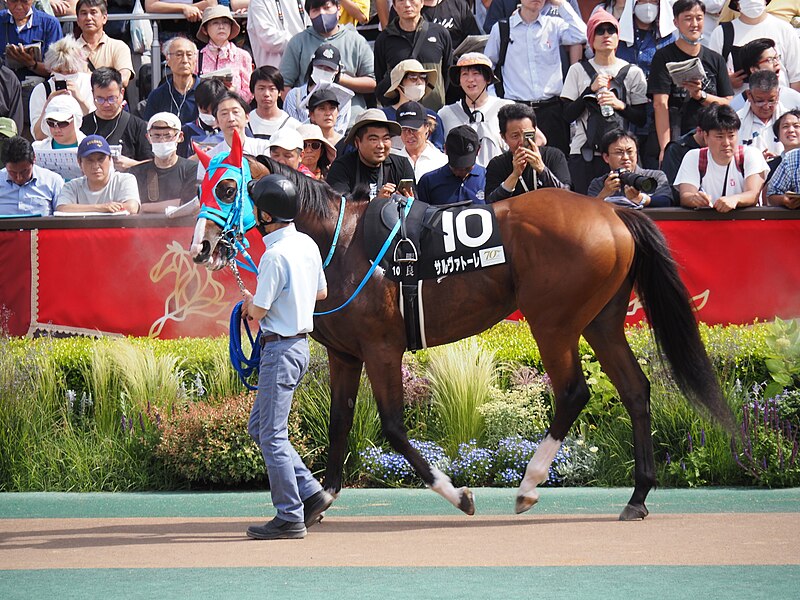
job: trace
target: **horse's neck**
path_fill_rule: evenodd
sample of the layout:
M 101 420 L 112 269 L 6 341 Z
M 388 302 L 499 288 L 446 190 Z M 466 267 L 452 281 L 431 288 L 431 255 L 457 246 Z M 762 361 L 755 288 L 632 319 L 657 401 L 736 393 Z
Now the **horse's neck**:
M 331 214 L 327 217 L 305 213 L 298 216 L 295 221 L 296 226 L 298 230 L 310 236 L 318 246 L 323 257 L 328 255 L 335 236 L 341 208 L 341 199 L 331 203 Z M 337 239 L 337 251 L 349 247 L 357 224 L 361 219 L 366 209 L 367 203 L 351 201 L 347 201 L 344 218 Z

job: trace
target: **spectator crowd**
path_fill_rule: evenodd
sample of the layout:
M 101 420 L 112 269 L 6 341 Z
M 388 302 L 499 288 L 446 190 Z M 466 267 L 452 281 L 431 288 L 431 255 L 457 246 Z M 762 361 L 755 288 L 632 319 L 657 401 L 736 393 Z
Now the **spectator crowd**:
M 0 0 L 0 158 L 0 216 L 66 213 L 167 213 L 193 201 L 204 172 L 194 147 L 212 156 L 229 150 L 236 131 L 243 140 L 246 155 L 266 155 L 348 195 L 361 185 L 375 199 L 403 190 L 430 204 L 491 203 L 541 188 L 569 189 L 604 201 L 634 208 L 678 206 L 724 212 L 753 205 L 800 207 L 800 0 L 608 0 L 594 6 L 569 0 L 144 0 L 147 13 L 182 14 L 183 19 L 159 21 L 164 64 L 149 65 L 134 53 L 129 22 L 108 20 L 108 14 L 130 10 L 126 0 Z M 150 90 L 148 69 L 159 69 L 161 84 Z M 58 20 L 75 14 L 74 27 Z

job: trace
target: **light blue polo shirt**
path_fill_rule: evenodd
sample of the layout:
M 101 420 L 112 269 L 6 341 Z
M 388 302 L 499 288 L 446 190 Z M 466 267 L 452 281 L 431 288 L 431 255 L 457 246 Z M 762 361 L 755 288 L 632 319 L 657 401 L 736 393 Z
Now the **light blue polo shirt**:
M 307 235 L 297 231 L 294 224 L 290 224 L 263 237 L 266 249 L 259 262 L 257 284 L 253 302 L 255 306 L 266 309 L 268 314 L 260 321 L 261 331 L 286 337 L 313 331 L 313 316 L 317 292 L 327 287 L 319 249 L 314 241 Z
M 43 216 L 52 215 L 58 198 L 64 185 L 64 180 L 61 176 L 54 172 L 34 164 L 32 177 L 28 182 L 21 186 L 11 181 L 6 168 L 0 169 L 0 215 L 13 215 L 38 214 Z

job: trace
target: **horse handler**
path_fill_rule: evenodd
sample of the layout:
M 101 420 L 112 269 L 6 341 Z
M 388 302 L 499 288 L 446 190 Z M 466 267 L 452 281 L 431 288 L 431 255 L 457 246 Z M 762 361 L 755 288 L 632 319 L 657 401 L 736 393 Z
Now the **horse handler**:
M 246 290 L 242 312 L 245 317 L 259 321 L 261 350 L 258 389 L 247 430 L 260 447 L 266 464 L 273 504 L 278 515 L 264 525 L 248 527 L 247 534 L 250 538 L 265 540 L 305 538 L 308 527 L 316 523 L 334 499 L 314 477 L 288 439 L 288 421 L 294 391 L 307 370 L 309 359 L 307 335 L 313 328 L 313 313 L 316 301 L 327 298 L 327 287 L 318 247 L 312 239 L 296 229 L 293 221 L 299 209 L 294 185 L 283 176 L 272 174 L 252 183 L 248 188 L 253 201 L 256 226 L 263 238 L 266 249 L 259 263 L 255 296 Z

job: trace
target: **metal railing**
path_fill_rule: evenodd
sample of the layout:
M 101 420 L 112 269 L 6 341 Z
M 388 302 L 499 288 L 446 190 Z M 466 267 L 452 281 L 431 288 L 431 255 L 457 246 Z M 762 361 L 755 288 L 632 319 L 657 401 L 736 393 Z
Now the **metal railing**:
M 108 21 L 117 21 L 150 20 L 153 32 L 153 41 L 150 47 L 151 71 L 151 78 L 152 90 L 156 89 L 159 85 L 161 80 L 161 45 L 159 39 L 158 20 L 185 20 L 185 16 L 181 13 L 148 13 L 130 14 L 108 13 Z M 74 15 L 57 17 L 61 23 L 73 23 L 77 21 L 77 17 Z M 248 13 L 244 12 L 245 13 L 233 15 L 237 18 L 246 18 Z

